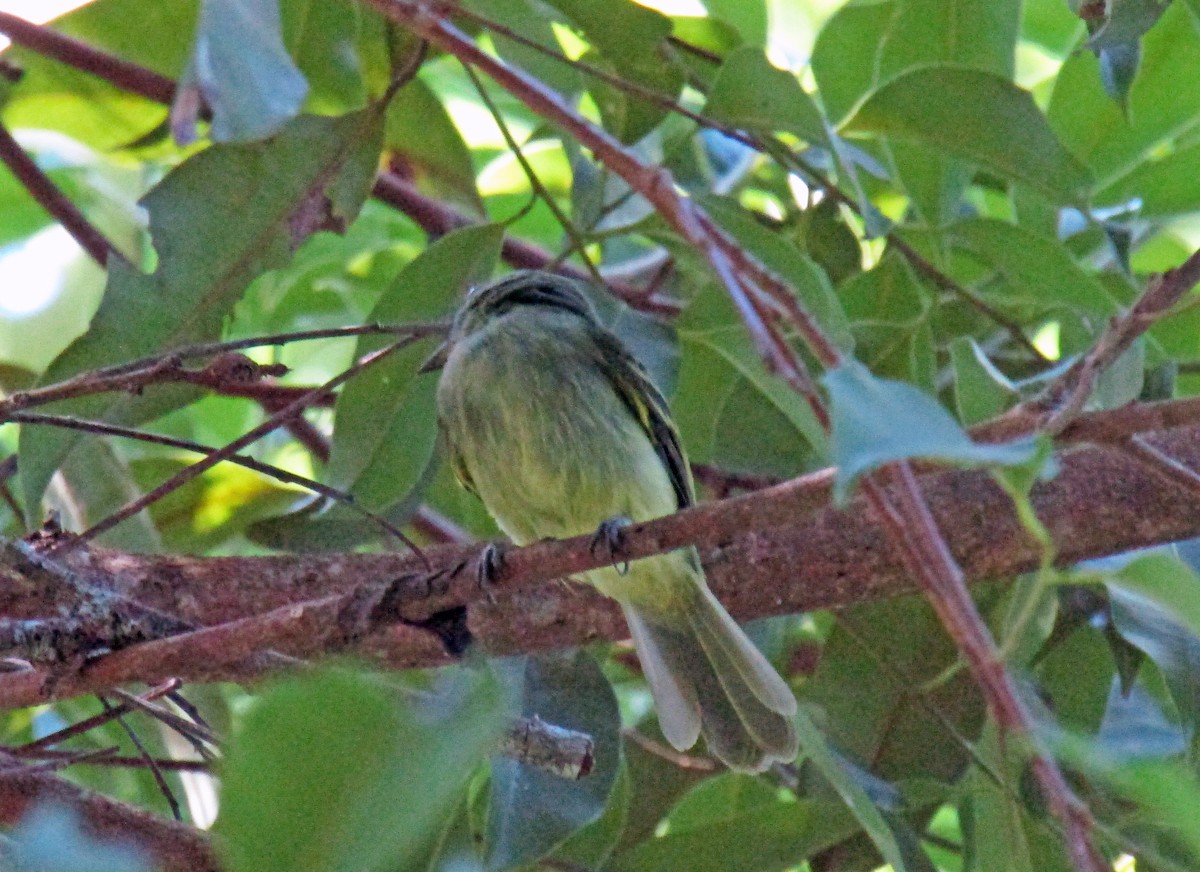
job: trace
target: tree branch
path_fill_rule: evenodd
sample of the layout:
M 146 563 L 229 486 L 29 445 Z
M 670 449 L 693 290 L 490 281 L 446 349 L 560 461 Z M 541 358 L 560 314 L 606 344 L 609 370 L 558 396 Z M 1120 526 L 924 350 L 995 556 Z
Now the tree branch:
M 53 681 L 41 668 L 0 676 L 0 707 L 23 706 L 136 681 L 155 683 L 174 674 L 188 681 L 244 678 L 253 672 L 244 655 L 269 648 L 304 657 L 346 645 L 329 635 L 335 600 L 359 588 L 409 577 L 429 581 L 414 558 L 391 554 L 202 558 L 124 553 L 89 548 L 64 559 L 110 581 L 116 593 L 150 608 L 168 610 L 185 623 L 214 629 L 136 646 L 100 658 L 82 668 L 56 670 Z M 825 509 L 831 477 L 827 471 L 728 500 L 704 504 L 627 530 L 630 557 L 642 557 L 694 543 L 700 548 L 713 589 L 739 620 L 832 607 L 914 592 L 917 583 L 861 499 L 843 510 Z M 539 543 L 507 552 L 492 602 L 478 589 L 471 567 L 478 548 L 442 547 L 427 552 L 436 568 L 448 571 L 443 583 L 409 585 L 395 612 L 411 622 L 466 603 L 468 625 L 482 650 L 502 655 L 625 637 L 627 632 L 615 604 L 584 586 L 565 587 L 552 581 L 597 566 L 588 535 L 571 540 Z M 1200 535 L 1200 494 L 1181 487 L 1113 444 L 1065 450 L 1060 475 L 1035 487 L 1032 501 L 1052 536 L 1062 564 Z M 1000 578 L 1037 568 L 1042 549 L 1025 533 L 1007 496 L 984 471 L 941 470 L 920 476 L 920 486 L 953 556 L 969 581 Z M 445 664 L 451 660 L 437 636 L 398 622 L 353 642 L 353 651 L 398 669 Z M 28 578 L 12 565 L 0 567 L 0 617 L 17 620 L 53 615 L 73 602 L 70 592 Z M 1200 422 L 1153 433 L 1155 447 L 1190 469 L 1200 469 Z M 1128 416 L 1132 422 L 1170 418 L 1175 403 L 1162 403 Z M 1118 412 L 1105 413 L 1104 430 L 1116 432 Z

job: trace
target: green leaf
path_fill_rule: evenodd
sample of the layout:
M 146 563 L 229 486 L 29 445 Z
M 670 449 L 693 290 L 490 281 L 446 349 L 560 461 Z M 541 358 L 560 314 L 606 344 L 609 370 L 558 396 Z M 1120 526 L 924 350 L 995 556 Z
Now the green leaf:
M 687 869 L 691 872 L 741 872 L 752 869 L 758 872 L 782 872 L 853 834 L 859 825 L 840 803 L 804 800 L 758 804 L 747 810 L 692 828 L 668 831 L 664 836 L 650 839 L 613 858 L 605 869 L 609 872 L 658 872 L 665 869 Z
M 1126 564 L 1113 575 L 1109 583 L 1110 591 L 1114 585 L 1127 594 L 1150 601 L 1171 615 L 1174 620 L 1200 639 L 1200 576 L 1178 558 L 1164 551 L 1158 551 L 1138 557 Z
M 508 704 L 500 687 L 488 674 L 457 669 L 444 675 L 435 693 L 402 699 L 383 683 L 343 671 L 331 671 L 278 685 L 262 695 L 233 739 L 222 769 L 222 804 L 217 827 L 231 872 L 326 872 L 389 868 L 413 868 L 412 861 L 429 853 L 429 845 L 464 794 L 468 777 L 490 751 L 504 726 Z
M 1200 118 L 1200 90 L 1180 87 L 1179 83 L 1200 80 L 1200 31 L 1183 3 L 1174 3 L 1142 41 L 1142 59 L 1138 75 L 1127 95 L 1128 112 L 1113 101 L 1103 89 L 1097 58 L 1089 52 L 1077 52 L 1064 63 L 1056 79 L 1047 114 L 1057 134 L 1068 149 L 1087 163 L 1102 185 L 1112 184 L 1164 150 L 1164 146 L 1188 135 Z
M 641 85 L 669 99 L 675 99 L 684 83 L 684 66 L 676 60 L 666 41 L 671 33 L 671 20 L 661 13 L 629 0 L 614 0 L 601 4 L 586 0 L 546 0 L 565 14 L 583 31 L 586 39 L 612 66 L 621 77 Z M 620 94 L 625 105 L 620 125 L 614 132 L 625 142 L 636 142 L 661 122 L 666 115 L 665 109 L 634 94 Z M 605 90 L 603 86 L 593 85 L 593 92 Z
M 391 506 L 406 496 L 421 479 L 432 457 L 436 436 L 436 375 L 421 375 L 416 371 L 430 349 L 417 345 L 402 350 L 351 380 L 338 397 L 330 459 L 326 478 L 331 485 L 354 495 L 363 505 L 377 509 Z M 434 243 L 406 266 L 380 298 L 367 320 L 384 324 L 430 320 L 451 310 L 469 287 L 490 277 L 496 265 L 504 230 L 500 225 L 478 225 L 457 230 Z M 354 352 L 357 359 L 391 343 L 389 337 L 367 336 L 360 339 Z
M 524 39 L 531 39 L 555 55 L 562 55 L 563 51 L 544 8 L 531 0 L 469 0 L 465 6 L 521 35 Z M 583 81 L 579 71 L 573 66 L 494 31 L 492 35 L 498 53 L 503 59 L 524 70 L 565 97 L 570 97 L 583 88 Z
M 159 103 L 131 94 L 92 75 L 31 51 L 14 46 L 5 50 L 5 58 L 20 66 L 25 73 L 4 110 L 4 121 L 11 129 L 24 127 L 59 131 L 102 151 L 117 148 L 148 133 L 163 121 L 167 110 Z M 54 21 L 53 29 L 173 79 L 181 74 L 191 50 L 198 14 L 199 0 L 160 3 L 143 0 L 106 0 L 90 3 Z
M 382 38 L 382 34 L 370 34 L 370 28 L 364 25 L 364 14 L 355 0 L 283 0 L 281 29 L 283 42 L 310 88 L 305 105 L 308 111 L 320 114 L 336 114 L 360 108 L 368 102 L 370 96 L 364 79 L 365 63 L 359 55 L 359 41 L 368 34 Z
M 475 170 L 470 152 L 441 99 L 420 77 L 410 81 L 395 94 L 388 109 L 385 138 L 386 148 L 399 152 L 414 172 L 418 184 L 432 188 L 433 192 L 452 197 L 479 214 L 484 213 L 475 182 Z
M 768 12 L 764 0 L 705 0 L 704 5 L 710 17 L 727 23 L 735 27 L 746 43 L 757 46 L 766 46 L 768 31 Z
M 895 13 L 879 48 L 879 81 L 883 82 L 908 69 L 928 63 L 941 62 L 967 66 L 1012 79 L 1015 50 L 1022 5 L 1018 0 L 898 0 Z
M 1028 439 L 1001 444 L 981 444 L 973 442 L 952 417 L 935 399 L 904 382 L 875 378 L 866 367 L 853 359 L 823 375 L 822 381 L 829 392 L 831 404 L 833 459 L 838 470 L 834 490 L 835 501 L 844 503 L 856 478 L 893 461 L 911 458 L 929 458 L 962 465 L 1019 464 L 1031 459 L 1036 449 L 1034 442 Z
M 150 215 L 150 233 L 158 255 L 158 269 L 146 275 L 121 260 L 110 265 L 108 286 L 90 329 L 58 357 L 41 380 L 44 385 L 99 367 L 218 337 L 223 322 L 253 278 L 286 262 L 294 246 L 316 230 L 347 225 L 357 213 L 373 182 L 379 150 L 380 112 L 370 109 L 340 118 L 299 118 L 266 143 L 218 145 L 199 153 L 172 171 L 142 201 Z M 42 433 L 35 441 L 22 436 L 19 452 L 23 495 L 30 520 L 40 520 L 40 500 L 51 475 L 78 442 L 78 433 Z M 58 413 L 128 422 L 145 420 L 191 400 L 196 392 L 171 388 L 148 392 L 144 398 L 112 399 L 98 395 L 51 406 Z
M 1120 307 L 1103 283 L 1094 275 L 1081 267 L 1064 244 L 1055 239 L 1040 235 L 1022 226 L 994 219 L 974 218 L 957 222 L 947 230 L 951 240 L 1000 272 L 1009 283 L 1027 299 L 1049 306 L 1066 306 L 1079 311 L 1101 316 L 1115 315 Z
M 531 768 L 508 757 L 493 757 L 489 812 L 485 829 L 487 870 L 501 870 L 528 863 L 548 853 L 572 834 L 601 817 L 621 766 L 620 713 L 610 684 L 592 657 L 584 651 L 520 658 L 512 664 L 519 680 L 522 716 L 538 718 L 556 726 L 587 733 L 595 741 L 595 764 L 591 772 L 576 782 Z
M 981 164 L 1010 180 L 1029 185 L 1067 204 L 1081 203 L 1094 182 L 1088 169 L 1063 147 L 1028 92 L 1023 91 L 1001 76 L 971 68 L 939 64 L 910 70 L 876 90 L 846 124 L 845 131 L 888 135 L 920 142 L 960 158 Z
M 1019 399 L 1019 392 L 1009 379 L 994 366 L 984 352 L 972 338 L 959 336 L 952 340 L 949 347 L 954 375 L 955 401 L 960 421 L 969 426 L 991 418 L 1003 411 Z
M 813 73 L 818 85 L 818 95 L 831 122 L 839 125 L 876 83 L 877 53 L 897 9 L 894 0 L 876 3 L 860 4 L 850 3 L 840 6 L 821 29 L 814 46 L 811 61 Z
M 728 55 L 715 80 L 704 108 L 704 114 L 729 125 L 752 132 L 771 134 L 780 131 L 792 133 L 810 143 L 822 144 L 828 141 L 822 117 L 812 99 L 801 87 L 795 76 L 772 65 L 762 50 L 752 46 L 745 46 L 735 50 Z
M 909 865 L 890 825 L 844 759 L 834 751 L 805 708 L 801 707 L 797 714 L 796 725 L 804 755 L 830 783 L 873 842 L 883 858 L 896 871 L 908 869 Z
M 212 111 L 211 136 L 215 142 L 244 142 L 263 139 L 276 133 L 299 112 L 308 92 L 307 81 L 292 60 L 283 44 L 278 0 L 203 0 L 192 56 L 180 82 L 176 102 L 177 110 L 188 93 L 194 91 Z M 196 104 L 184 123 L 194 125 L 201 108 Z M 173 126 L 180 122 L 173 117 Z
M 748 250 L 796 290 L 799 301 L 817 322 L 827 337 L 845 351 L 853 349 L 853 339 L 845 313 L 837 296 L 823 271 L 784 237 L 772 232 L 756 221 L 745 210 L 729 200 L 717 197 L 703 197 L 702 202 L 710 216 Z

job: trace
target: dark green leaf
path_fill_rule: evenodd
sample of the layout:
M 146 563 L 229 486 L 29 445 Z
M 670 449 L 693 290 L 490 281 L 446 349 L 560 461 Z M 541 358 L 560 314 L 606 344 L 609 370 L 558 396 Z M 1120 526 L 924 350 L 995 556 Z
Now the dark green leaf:
M 299 118 L 267 143 L 216 146 L 198 154 L 169 174 L 142 202 L 150 214 L 150 231 L 158 256 L 158 269 L 146 275 L 120 260 L 111 264 L 105 296 L 88 332 L 63 352 L 42 379 L 45 385 L 97 367 L 128 360 L 217 336 L 226 317 L 255 275 L 285 263 L 296 245 L 316 230 L 344 226 L 355 217 L 373 181 L 379 150 L 380 112 L 372 109 L 339 118 Z M 22 491 L 31 520 L 40 519 L 40 500 L 49 478 L 78 441 L 78 433 L 43 433 L 38 440 L 21 439 Z M 173 390 L 149 392 L 145 398 L 112 399 L 92 397 L 55 405 L 54 410 L 89 418 L 144 420 L 192 399 L 194 392 Z
M 1002 77 L 976 69 L 946 65 L 931 65 L 910 70 L 876 90 L 846 124 L 846 131 L 880 134 L 915 140 L 960 158 L 982 164 L 1010 180 L 1029 185 L 1067 204 L 1082 203 L 1093 182 L 1090 172 L 1058 140 L 1030 95 Z
M 993 219 L 973 218 L 955 223 L 949 230 L 949 237 L 959 245 L 999 271 L 1026 298 L 1048 305 L 1060 305 L 1103 316 L 1116 314 L 1119 307 L 1108 290 L 1094 275 L 1086 271 L 1076 262 L 1069 249 L 1057 240 L 1039 235 L 1019 225 Z
M 952 417 L 935 399 L 904 382 L 876 378 L 860 363 L 850 360 L 825 374 L 822 380 L 830 394 L 831 406 L 833 455 L 838 474 L 834 489 L 835 501 L 844 501 L 858 476 L 896 460 L 921 457 L 965 465 L 1020 464 L 1032 458 L 1036 447 L 1030 439 L 1002 444 L 979 444 L 972 441 Z
M 370 98 L 364 78 L 364 61 L 359 57 L 358 42 L 364 35 L 364 14 L 355 0 L 282 0 L 282 37 L 300 72 L 310 85 L 306 108 L 314 113 L 333 114 L 361 108 Z
M 810 143 L 826 143 L 827 138 L 820 112 L 794 75 L 774 67 L 761 49 L 745 45 L 729 54 L 715 80 L 704 108 L 704 114 L 731 126 L 752 132 L 770 134 L 781 131 L 792 133 Z
M 830 745 L 805 708 L 801 707 L 797 714 L 797 729 L 804 755 L 830 783 L 873 842 L 885 861 L 898 872 L 909 868 L 892 827 L 863 785 L 857 773 Z
M 549 654 L 521 658 L 513 664 L 521 691 L 521 714 L 561 727 L 589 734 L 595 742 L 595 765 L 589 774 L 575 782 L 531 768 L 508 757 L 493 757 L 490 803 L 486 828 L 486 865 L 489 870 L 502 870 L 538 859 L 583 827 L 597 820 L 605 809 L 621 763 L 620 715 L 612 688 L 594 660 L 587 652 L 577 651 L 572 654 Z
M 308 91 L 307 81 L 293 62 L 282 41 L 279 0 L 203 0 L 192 56 L 180 83 L 172 124 L 194 126 L 201 110 L 198 104 L 180 114 L 181 101 L 187 101 L 189 92 L 195 92 L 212 111 L 211 136 L 215 142 L 243 142 L 263 139 L 274 134 L 299 113 Z M 191 139 L 195 135 L 181 136 L 176 126 L 176 138 Z
M 956 337 L 950 344 L 951 363 L 954 371 L 955 401 L 960 421 L 968 426 L 993 417 L 1003 411 L 1020 398 L 1015 386 L 994 366 L 974 340 L 968 337 Z
M 528 39 L 533 40 L 553 54 L 562 56 L 563 52 L 544 9 L 532 0 L 470 0 L 466 6 Z M 524 70 L 566 97 L 576 94 L 584 84 L 578 71 L 571 65 L 509 38 L 500 33 L 494 33 L 493 37 L 498 53 L 507 61 Z
M 429 854 L 429 846 L 463 795 L 468 777 L 491 749 L 503 727 L 509 706 L 498 684 L 486 673 L 470 673 L 460 668 L 445 677 L 436 693 L 402 699 L 382 683 L 346 672 L 330 672 L 284 683 L 265 693 L 247 717 L 231 745 L 224 765 L 221 813 L 217 824 L 231 872 L 293 872 L 397 868 L 412 869 L 412 861 Z

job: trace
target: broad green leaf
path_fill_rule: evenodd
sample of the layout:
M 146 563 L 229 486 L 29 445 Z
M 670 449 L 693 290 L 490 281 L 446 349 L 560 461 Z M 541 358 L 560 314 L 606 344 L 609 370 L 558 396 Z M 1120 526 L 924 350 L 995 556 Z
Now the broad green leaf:
M 1128 113 L 1112 100 L 1103 88 L 1097 58 L 1089 52 L 1077 52 L 1065 62 L 1056 79 L 1047 115 L 1059 138 L 1070 151 L 1086 162 L 1102 185 L 1109 185 L 1136 169 L 1167 144 L 1193 130 L 1200 121 L 1200 91 L 1180 87 L 1180 83 L 1200 79 L 1200 31 L 1183 3 L 1174 3 L 1142 41 L 1142 60 L 1138 74 L 1128 94 Z
M 1200 638 L 1174 614 L 1173 608 L 1160 604 L 1157 598 L 1164 595 L 1155 588 L 1167 586 L 1162 580 L 1155 580 L 1150 594 L 1126 589 L 1122 582 L 1108 586 L 1113 625 L 1122 638 L 1146 654 L 1161 671 L 1169 687 L 1173 700 L 1184 721 L 1193 725 L 1200 723 Z
M 91 75 L 27 50 L 13 47 L 5 51 L 5 59 L 19 65 L 25 74 L 2 112 L 7 126 L 57 130 L 102 151 L 117 148 L 150 132 L 164 120 L 167 110 L 161 104 L 132 94 Z M 181 74 L 190 52 L 198 16 L 199 0 L 157 3 L 140 0 L 98 0 L 55 20 L 52 28 L 175 80 Z
M 1165 758 L 1182 756 L 1188 749 L 1188 737 L 1179 724 L 1169 721 L 1158 703 L 1141 685 L 1134 685 L 1127 693 L 1122 690 L 1120 681 L 1114 675 L 1103 719 L 1096 736 L 1097 748 L 1117 758 Z
M 728 200 L 715 197 L 705 197 L 702 202 L 712 218 L 741 244 L 784 280 L 796 291 L 798 300 L 828 337 L 843 350 L 850 351 L 854 345 L 846 316 L 828 278 L 818 266 L 780 235 L 769 231 L 744 210 Z
M 89 436 L 66 459 L 61 468 L 62 483 L 51 486 L 48 496 L 72 528 L 86 529 L 142 494 L 143 490 L 137 486 L 128 464 L 103 437 Z M 162 541 L 149 514 L 143 512 L 105 534 L 99 541 L 109 547 L 144 553 L 154 553 L 162 550 Z M 28 439 L 35 440 L 45 436 L 48 428 L 22 425 L 22 430 L 29 429 Z
M 521 35 L 525 39 L 531 39 L 553 54 L 562 56 L 563 52 L 545 10 L 532 0 L 469 0 L 465 6 Z M 512 39 L 500 33 L 493 33 L 492 38 L 501 57 L 508 62 L 529 73 L 568 99 L 583 87 L 583 80 L 578 70 L 571 65 Z
M 460 667 L 443 675 L 433 693 L 403 697 L 379 681 L 337 670 L 294 679 L 268 690 L 246 716 L 224 760 L 221 812 L 216 826 L 231 872 L 345 872 L 367 869 L 412 869 L 412 861 L 429 854 L 429 846 L 464 794 L 468 778 L 491 750 L 504 726 L 509 704 L 499 684 L 487 673 L 469 673 Z
M 378 510 L 393 505 L 409 493 L 422 477 L 431 458 L 437 433 L 434 403 L 437 375 L 418 375 L 418 366 L 429 353 L 428 346 L 412 345 L 351 380 L 339 396 L 335 412 L 335 426 L 327 478 L 330 484 L 353 494 L 364 505 Z M 464 228 L 438 240 L 402 270 L 368 316 L 368 321 L 386 323 L 433 320 L 451 311 L 467 288 L 490 277 L 498 257 L 504 229 L 496 224 Z M 391 341 L 388 337 L 362 337 L 355 348 L 356 359 L 383 347 Z
M 267 143 L 220 145 L 199 153 L 168 174 L 142 201 L 150 216 L 150 233 L 159 259 L 156 271 L 147 275 L 120 260 L 110 264 L 108 286 L 90 329 L 59 356 L 41 380 L 47 385 L 79 373 L 218 336 L 224 320 L 251 281 L 263 271 L 285 264 L 295 246 L 316 230 L 345 226 L 353 219 L 371 187 L 379 151 L 380 115 L 375 109 L 337 118 L 300 117 Z M 36 441 L 22 437 L 20 449 L 22 488 L 29 519 L 38 520 L 41 496 L 50 477 L 79 440 L 75 433 L 43 433 Z M 54 405 L 52 410 L 88 418 L 145 420 L 193 399 L 194 390 L 163 389 L 139 398 L 90 397 Z
M 704 0 L 704 5 L 710 17 L 726 22 L 736 28 L 745 42 L 757 46 L 766 46 L 768 31 L 768 15 L 767 4 L 762 0 Z
M 710 463 L 730 470 L 792 476 L 806 467 L 813 453 L 825 457 L 827 437 L 805 402 L 785 383 L 765 371 L 741 328 L 733 327 L 720 332 L 680 332 L 682 359 L 678 387 L 670 403 L 690 458 L 695 462 Z
M 897 783 L 931 779 L 947 784 L 956 782 L 971 759 L 968 748 L 962 746 L 955 734 L 971 738 L 977 736 L 985 716 L 984 700 L 967 672 L 947 673 L 959 656 L 930 606 L 917 595 L 852 606 L 841 614 L 824 645 L 818 667 L 801 689 L 800 701 L 822 713 L 819 724 L 827 742 L 852 761 L 869 765 L 876 776 Z M 928 718 L 930 705 L 942 714 L 945 720 Z
M 1200 639 L 1200 576 L 1179 559 L 1162 550 L 1141 556 L 1126 564 L 1114 574 L 1109 583 L 1110 588 L 1115 585 L 1128 594 L 1147 599 L 1172 615 L 1176 621 Z
M 431 187 L 435 193 L 447 195 L 481 213 L 483 209 L 475 183 L 475 171 L 471 154 L 440 97 L 419 77 L 415 77 L 395 94 L 388 109 L 385 142 L 387 149 L 399 152 L 414 171 L 418 184 Z
M 591 655 L 578 650 L 572 654 L 554 653 L 519 658 L 513 665 L 520 690 L 521 716 L 538 717 L 549 724 L 590 734 L 595 743 L 595 764 L 591 772 L 576 782 L 549 774 L 507 757 L 493 757 L 489 812 L 485 829 L 487 870 L 503 870 L 539 859 L 576 831 L 595 821 L 603 814 L 621 764 L 620 713 L 610 684 Z
M 956 337 L 950 344 L 951 363 L 954 373 L 954 392 L 959 419 L 967 426 L 995 417 L 1019 399 L 1019 392 L 1009 379 L 995 367 L 975 341 L 969 337 Z
M 610 0 L 602 5 L 587 0 L 546 0 L 569 17 L 579 28 L 587 40 L 621 77 L 639 84 L 669 99 L 675 99 L 684 83 L 684 67 L 674 56 L 666 41 L 671 33 L 671 20 L 661 13 L 629 0 Z M 626 142 L 634 143 L 659 124 L 667 114 L 665 109 L 634 94 L 623 95 L 624 107 L 619 128 L 612 131 Z M 604 89 L 593 85 L 593 91 Z
M 879 48 L 878 81 L 885 82 L 907 69 L 933 62 L 960 64 L 1012 79 L 1015 49 L 1022 4 L 1016 0 L 896 0 L 896 10 Z
M 735 127 L 752 132 L 771 134 L 781 131 L 792 133 L 810 143 L 820 144 L 828 141 L 823 120 L 813 100 L 801 87 L 795 76 L 773 66 L 760 48 L 745 46 L 735 50 L 727 56 L 711 89 L 704 111 L 706 115 Z
M 572 863 L 590 868 L 597 868 L 604 864 L 614 851 L 626 828 L 632 791 L 631 778 L 627 762 L 622 760 L 616 779 L 609 793 L 607 805 L 599 818 L 576 832 L 550 855 L 560 862 Z
M 839 126 L 863 97 L 869 93 L 875 84 L 876 60 L 879 46 L 896 11 L 894 0 L 879 3 L 842 5 L 823 26 L 817 37 L 812 54 L 812 70 L 818 86 L 818 95 L 830 121 Z
M 830 783 L 873 842 L 883 858 L 897 872 L 909 868 L 891 826 L 845 761 L 829 744 L 805 707 L 801 707 L 797 714 L 797 729 L 804 755 Z
M 1082 203 L 1092 185 L 1091 173 L 1058 140 L 1030 95 L 996 74 L 965 67 L 940 64 L 911 69 L 876 90 L 845 125 L 846 132 L 882 134 L 921 142 L 953 156 L 981 164 L 1012 181 L 1030 185 L 1067 204 Z
M 997 270 L 1026 298 L 1048 306 L 1064 306 L 1099 316 L 1110 316 L 1120 311 L 1117 302 L 1097 277 L 1080 266 L 1065 245 L 1057 240 L 1040 235 L 1019 225 L 988 218 L 973 218 L 957 222 L 947 230 L 951 240 Z
M 972 441 L 947 411 L 932 397 L 903 382 L 877 378 L 863 365 L 852 359 L 827 372 L 821 379 L 830 394 L 833 458 L 838 471 L 833 493 L 837 502 L 844 502 L 856 478 L 892 461 L 913 458 L 928 458 L 968 466 L 1020 464 L 1030 460 L 1036 451 L 1032 440 L 1022 440 L 1001 444 L 980 444 Z
M 691 872 L 739 872 L 752 869 L 758 872 L 783 872 L 858 831 L 858 824 L 840 803 L 802 799 L 757 805 L 746 811 L 694 828 L 678 831 L 668 831 L 666 835 L 649 839 L 611 859 L 606 869 L 612 872 L 658 872 L 665 869 L 687 869 Z
M 378 37 L 382 43 L 382 32 L 373 34 L 364 21 L 364 12 L 355 0 L 281 0 L 282 25 L 281 30 L 283 42 L 309 86 L 305 107 L 307 111 L 322 114 L 334 114 L 360 108 L 368 102 L 370 96 L 364 79 L 367 63 L 360 57 L 359 46 L 362 40 Z
M 1127 175 L 1097 195 L 1098 203 L 1108 206 L 1118 206 L 1136 202 L 1138 216 L 1161 220 L 1200 211 L 1200 145 L 1192 145 L 1142 162 Z
M 274 134 L 299 113 L 308 91 L 307 82 L 288 54 L 282 40 L 279 0 L 203 0 L 191 59 L 180 82 L 172 123 L 194 127 L 200 112 L 199 103 L 179 114 L 181 102 L 199 98 L 212 110 L 211 137 L 215 142 L 243 142 L 263 139 Z M 176 138 L 192 139 L 195 134 L 176 127 Z
M 1049 0 L 1037 0 L 1024 4 L 1021 25 L 1021 38 L 1041 48 L 1054 57 L 1063 59 L 1075 48 L 1084 32 L 1084 25 L 1078 15 L 1074 14 L 1068 4 Z

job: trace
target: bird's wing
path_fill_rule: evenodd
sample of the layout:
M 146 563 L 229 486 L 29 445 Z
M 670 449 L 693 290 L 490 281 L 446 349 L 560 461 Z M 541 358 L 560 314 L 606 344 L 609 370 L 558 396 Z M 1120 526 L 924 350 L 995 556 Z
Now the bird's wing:
M 642 366 L 624 347 L 617 338 L 606 330 L 598 329 L 595 336 L 601 369 L 608 377 L 622 400 L 646 433 L 667 471 L 681 508 L 694 504 L 694 488 L 687 459 L 677 430 L 670 416 L 667 403 Z
M 457 449 L 453 442 L 448 436 L 449 429 L 441 425 L 439 428 L 442 435 L 442 441 L 447 460 L 456 479 L 469 492 L 478 497 L 478 492 L 466 466 L 462 452 Z

